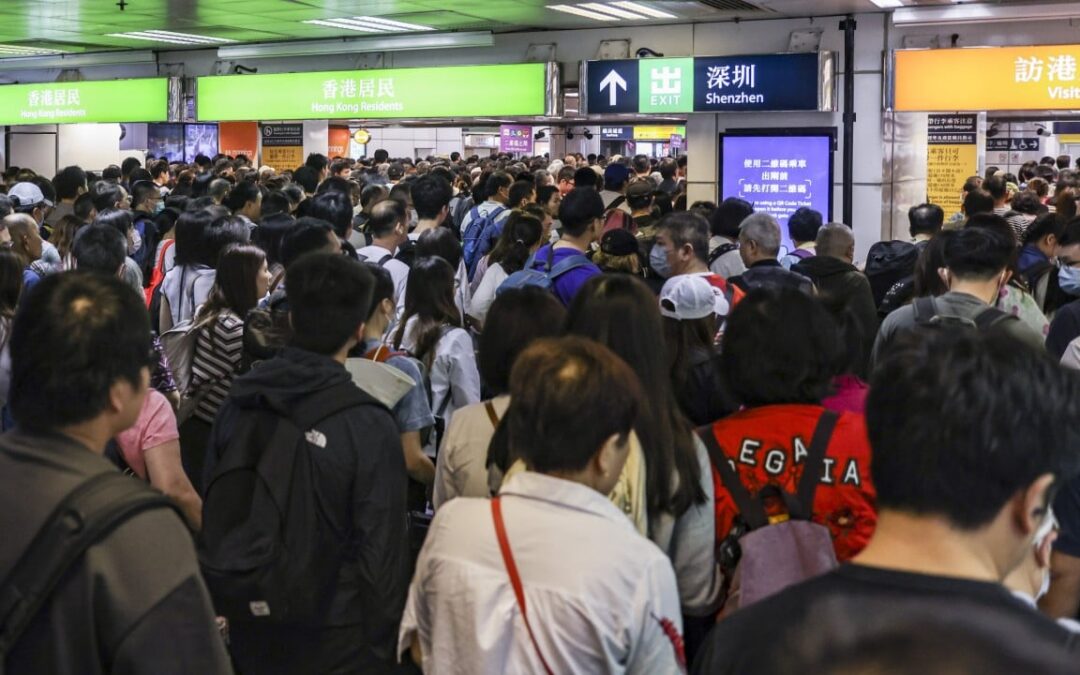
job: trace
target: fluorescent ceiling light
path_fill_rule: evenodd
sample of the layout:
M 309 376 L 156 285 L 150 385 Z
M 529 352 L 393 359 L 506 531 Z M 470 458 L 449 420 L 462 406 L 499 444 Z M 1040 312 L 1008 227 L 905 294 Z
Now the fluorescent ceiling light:
M 613 16 L 592 11 L 575 6 L 569 5 L 549 5 L 548 8 L 553 10 L 601 21 L 617 21 L 618 19 Z
M 30 47 L 18 45 L 12 45 L 0 44 L 0 57 L 26 57 L 52 55 L 67 53 L 62 50 L 47 48 Z
M 1000 23 L 1022 21 L 1066 20 L 1080 17 L 1080 6 L 1076 3 L 1047 3 L 1028 5 L 963 5 L 947 7 L 925 7 L 897 9 L 892 15 L 894 25 L 921 26 L 980 23 Z
M 117 50 L 115 51 L 82 53 L 74 54 L 60 54 L 41 56 L 17 57 L 0 59 L 0 71 L 14 71 L 36 69 L 61 68 L 73 68 L 115 65 L 153 64 L 157 62 L 154 52 L 147 50 Z
M 871 0 L 871 2 L 880 8 L 888 9 L 902 7 L 903 5 L 901 0 Z
M 677 18 L 676 15 L 647 6 L 637 2 L 620 1 L 603 3 L 599 2 L 592 2 L 575 5 L 549 5 L 548 9 L 576 15 L 600 21 L 635 20 L 639 21 L 654 18 Z
M 147 41 L 186 45 L 213 45 L 234 42 L 228 39 L 175 32 L 158 30 L 148 30 L 123 33 L 117 33 L 107 34 L 107 36 Z
M 334 54 L 361 52 L 400 51 L 468 47 L 489 47 L 495 45 L 491 32 L 462 32 L 458 33 L 431 33 L 407 35 L 374 35 L 369 37 L 339 38 L 331 40 L 302 41 L 224 46 L 218 48 L 217 53 L 219 59 L 248 59 L 290 56 Z
M 676 15 L 647 6 L 636 2 L 624 1 L 610 3 L 610 4 L 625 9 L 653 18 L 677 18 Z
M 358 16 L 332 19 L 309 20 L 303 21 L 303 23 L 364 32 L 371 32 L 375 33 L 386 32 L 430 31 L 435 29 L 431 27 L 407 23 L 379 17 Z

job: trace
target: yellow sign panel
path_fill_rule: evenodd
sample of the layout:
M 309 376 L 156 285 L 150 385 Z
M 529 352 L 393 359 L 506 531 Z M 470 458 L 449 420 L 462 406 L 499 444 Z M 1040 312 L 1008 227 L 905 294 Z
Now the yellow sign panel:
M 370 132 L 365 129 L 358 129 L 353 135 L 353 141 L 360 145 L 366 145 L 370 141 L 371 137 Z
M 962 187 L 967 178 L 977 171 L 977 145 L 965 144 L 967 145 L 928 145 L 927 184 L 927 194 L 928 202 L 942 207 L 947 216 L 960 212 L 961 207 L 961 197 Z
M 923 50 L 899 50 L 894 53 L 894 111 L 977 111 L 1022 110 L 1080 110 L 1080 44 L 1055 46 L 999 47 Z
M 661 141 L 668 142 L 673 135 L 685 136 L 685 126 L 666 125 L 664 126 L 634 126 L 633 135 L 635 140 L 654 141 Z
M 302 146 L 266 146 L 264 145 L 262 149 L 262 164 L 273 168 L 279 171 L 289 170 L 290 171 L 300 166 L 304 163 L 304 155 Z

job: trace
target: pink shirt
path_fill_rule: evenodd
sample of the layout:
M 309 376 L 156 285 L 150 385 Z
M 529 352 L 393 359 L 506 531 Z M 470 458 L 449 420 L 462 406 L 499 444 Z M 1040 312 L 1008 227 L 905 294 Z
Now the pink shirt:
M 847 374 L 836 377 L 833 382 L 836 392 L 822 401 L 822 406 L 836 412 L 851 412 L 861 414 L 865 413 L 866 398 L 869 392 L 869 386 L 864 382 L 854 375 Z
M 138 418 L 134 426 L 118 435 L 116 440 L 126 462 L 139 478 L 148 479 L 144 455 L 145 451 L 179 438 L 177 423 L 174 411 L 166 396 L 151 388 L 146 397 Z

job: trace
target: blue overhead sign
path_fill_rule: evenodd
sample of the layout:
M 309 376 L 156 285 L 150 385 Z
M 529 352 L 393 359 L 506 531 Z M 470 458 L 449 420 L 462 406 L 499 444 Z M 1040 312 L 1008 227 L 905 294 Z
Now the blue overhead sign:
M 834 60 L 832 52 L 811 53 L 702 57 L 654 58 L 585 62 L 582 81 L 586 83 L 584 109 L 589 115 L 712 112 L 835 111 Z
M 627 126 L 600 126 L 600 139 L 604 140 L 625 141 L 634 139 L 634 128 Z

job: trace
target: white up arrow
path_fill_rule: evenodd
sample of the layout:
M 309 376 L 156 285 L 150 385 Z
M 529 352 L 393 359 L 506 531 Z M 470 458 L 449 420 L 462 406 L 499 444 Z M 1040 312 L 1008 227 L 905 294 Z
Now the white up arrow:
M 605 88 L 609 89 L 609 105 L 613 107 L 617 104 L 617 90 L 620 88 L 625 91 L 627 90 L 627 81 L 619 75 L 617 71 L 613 70 L 601 81 L 599 89 L 602 93 Z

